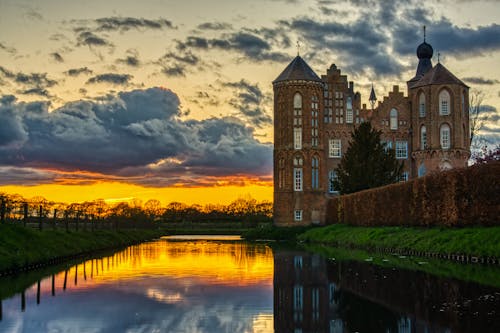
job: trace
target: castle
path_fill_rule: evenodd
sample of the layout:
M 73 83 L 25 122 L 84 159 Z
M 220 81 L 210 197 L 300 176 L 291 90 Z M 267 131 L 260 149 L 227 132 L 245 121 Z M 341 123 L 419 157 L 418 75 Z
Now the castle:
M 395 149 L 395 157 L 404 162 L 403 181 L 437 171 L 466 166 L 470 154 L 469 111 L 469 88 L 440 63 L 432 65 L 433 48 L 425 41 L 418 46 L 416 54 L 419 60 L 415 76 L 407 82 L 408 97 L 397 86 L 375 106 L 376 98 L 373 87 L 369 98 L 371 109 L 361 104 L 361 95 L 334 64 L 320 78 L 298 54 L 273 82 L 274 102 L 274 223 L 279 226 L 322 224 L 325 219 L 325 208 L 328 198 L 338 194 L 331 181 L 336 177 L 335 170 L 348 147 L 352 131 L 361 122 L 371 121 L 372 127 L 382 132 L 382 138 L 388 149 Z

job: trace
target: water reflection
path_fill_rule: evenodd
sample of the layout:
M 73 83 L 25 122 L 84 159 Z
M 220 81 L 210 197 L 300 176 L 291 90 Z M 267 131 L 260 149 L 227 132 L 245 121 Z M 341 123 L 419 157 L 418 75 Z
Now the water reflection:
M 279 251 L 274 254 L 275 265 L 274 284 L 274 323 L 276 332 L 328 332 L 332 333 L 351 332 L 391 332 L 405 333 L 434 332 L 438 333 L 459 332 L 500 332 L 500 320 L 498 312 L 500 308 L 500 290 L 471 283 L 434 276 L 427 273 L 385 268 L 362 262 L 339 262 L 326 260 L 318 255 L 297 251 Z
M 231 239 L 187 238 L 164 239 L 134 246 L 110 255 L 90 259 L 71 266 L 0 279 L 0 332 L 263 332 L 290 332 L 294 333 L 319 332 L 401 333 L 500 332 L 500 290 L 493 288 L 419 272 L 377 266 L 366 262 L 328 260 L 318 255 L 298 250 L 272 250 L 268 246 L 248 243 Z
M 160 240 L 131 247 L 109 256 L 89 260 L 42 279 L 21 293 L 1 301 L 1 311 L 0 332 L 155 332 L 273 332 L 272 304 L 272 290 L 273 258 L 271 249 L 263 245 L 251 245 L 243 242 L 227 241 L 186 240 L 178 241 Z

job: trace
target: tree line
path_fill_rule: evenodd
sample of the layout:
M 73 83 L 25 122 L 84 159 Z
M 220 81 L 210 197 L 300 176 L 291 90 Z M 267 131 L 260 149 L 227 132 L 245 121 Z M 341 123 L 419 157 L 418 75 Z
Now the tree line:
M 272 218 L 272 201 L 259 201 L 250 197 L 241 197 L 226 205 L 218 204 L 211 204 L 201 205 L 195 204 L 189 205 L 179 202 L 172 202 L 163 207 L 158 199 L 152 199 L 145 202 L 135 199 L 128 202 L 108 203 L 102 199 L 78 203 L 66 203 L 51 201 L 39 196 L 27 199 L 17 194 L 0 193 L 0 219 L 2 223 L 8 221 L 14 222 L 21 221 L 32 223 L 44 220 L 53 223 L 67 221 L 81 224 L 85 222 L 100 224 L 110 223 L 116 226 L 145 226 L 157 223 L 182 222 L 270 222 Z

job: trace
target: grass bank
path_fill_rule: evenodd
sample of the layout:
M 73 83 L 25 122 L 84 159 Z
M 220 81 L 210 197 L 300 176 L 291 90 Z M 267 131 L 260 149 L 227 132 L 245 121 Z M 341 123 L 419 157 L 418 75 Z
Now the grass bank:
M 313 228 L 298 236 L 297 240 L 311 243 L 332 245 L 336 247 L 348 248 L 353 247 L 368 250 L 389 250 L 402 253 L 412 252 L 429 253 L 439 255 L 458 254 L 473 257 L 487 257 L 500 258 L 500 227 L 441 228 L 393 227 L 361 227 L 345 225 L 330 225 L 332 226 Z
M 296 241 L 298 236 L 311 229 L 313 227 L 276 227 L 272 225 L 266 225 L 266 226 L 255 228 L 242 233 L 242 238 L 249 241 L 266 240 L 285 241 L 289 241 L 293 242 Z
M 60 230 L 48 230 L 40 231 L 20 226 L 6 224 L 0 226 L 0 273 L 7 274 L 26 269 L 40 267 L 49 264 L 53 264 L 73 257 L 98 251 L 125 246 L 152 239 L 162 236 L 165 232 L 157 230 L 136 229 L 114 231 L 110 230 L 67 232 Z

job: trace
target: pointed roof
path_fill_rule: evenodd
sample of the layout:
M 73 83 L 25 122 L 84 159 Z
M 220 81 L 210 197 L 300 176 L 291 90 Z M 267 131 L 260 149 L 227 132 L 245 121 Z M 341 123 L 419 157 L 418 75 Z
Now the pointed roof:
M 369 101 L 376 101 L 377 99 L 374 89 L 373 84 L 372 85 L 372 86 L 370 94 Z
M 438 63 L 424 75 L 419 81 L 414 84 L 411 88 L 414 88 L 429 85 L 452 84 L 457 84 L 469 87 L 454 75 L 444 66 L 440 63 Z
M 273 82 L 274 83 L 291 80 L 302 80 L 322 82 L 318 76 L 302 58 L 298 54 L 292 61 L 284 70 Z

